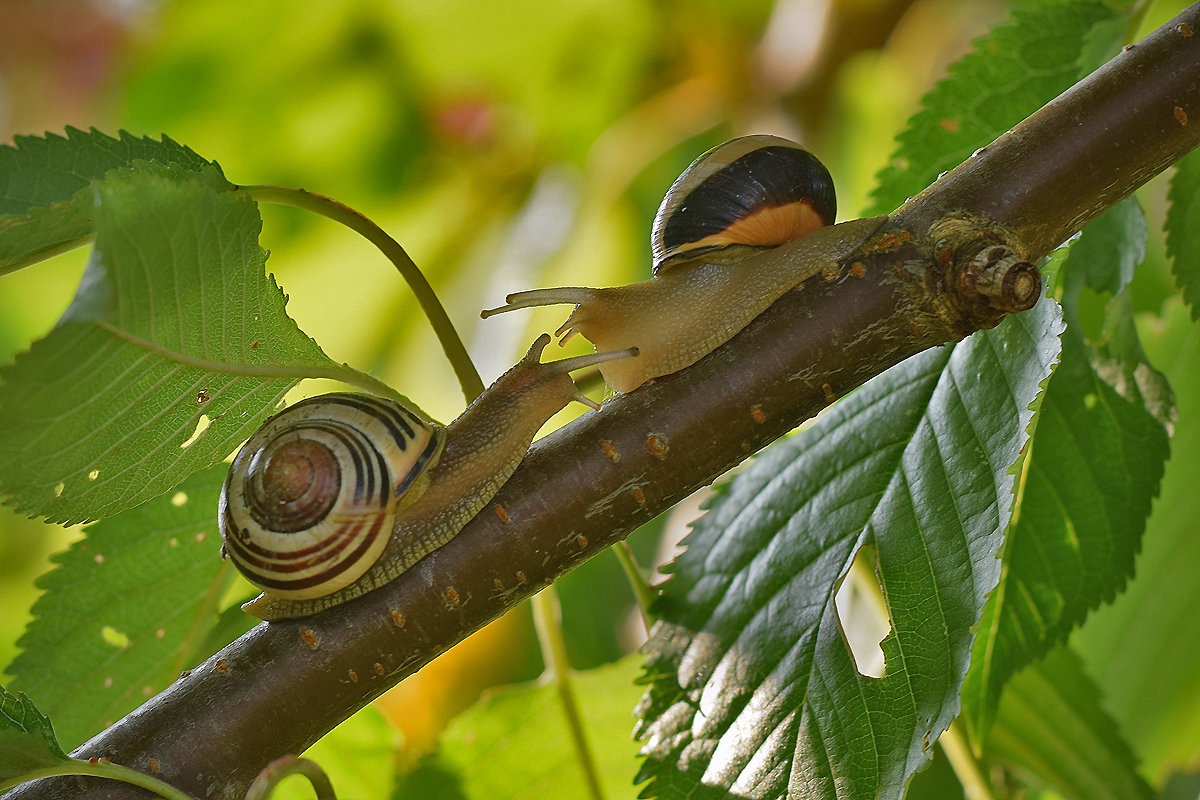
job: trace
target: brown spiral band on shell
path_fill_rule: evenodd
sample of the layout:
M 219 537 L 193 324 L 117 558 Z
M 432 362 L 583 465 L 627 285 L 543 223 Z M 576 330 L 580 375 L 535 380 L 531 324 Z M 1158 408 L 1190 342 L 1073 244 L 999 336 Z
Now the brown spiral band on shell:
M 220 496 L 219 525 L 226 553 L 252 584 L 282 598 L 307 599 L 326 595 L 354 582 L 379 558 L 391 536 L 397 502 L 436 459 L 444 442 L 444 430 L 396 402 L 362 395 L 332 394 L 303 400 L 267 420 L 236 456 Z

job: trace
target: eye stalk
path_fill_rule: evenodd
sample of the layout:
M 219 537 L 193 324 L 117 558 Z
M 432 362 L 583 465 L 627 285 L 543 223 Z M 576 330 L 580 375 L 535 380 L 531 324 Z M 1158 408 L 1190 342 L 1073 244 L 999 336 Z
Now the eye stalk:
M 596 406 L 579 392 L 569 373 L 573 370 L 637 356 L 635 349 L 601 353 L 542 363 L 541 354 L 552 339 L 543 333 L 517 365 L 504 374 L 447 427 L 432 421 L 420 410 L 400 402 L 358 394 L 336 393 L 303 400 L 269 418 L 236 455 L 220 494 L 218 520 L 224 553 L 263 594 L 242 608 L 268 621 L 310 615 L 385 585 L 427 555 L 451 540 L 493 497 L 522 460 L 539 428 L 573 399 Z
M 566 287 L 510 293 L 504 306 L 483 311 L 481 317 L 548 304 L 573 304 L 577 306 L 556 333 L 563 343 L 578 332 L 602 351 L 637 347 L 640 357 L 600 365 L 600 371 L 612 389 L 625 393 L 656 377 L 667 375 L 691 365 L 736 334 L 784 293 L 858 249 L 886 222 L 886 216 L 834 224 L 836 201 L 832 179 L 818 159 L 800 145 L 775 136 L 757 135 L 731 140 L 701 155 L 673 182 L 657 212 L 651 234 L 653 277 L 639 283 L 613 288 Z M 782 257 L 764 256 L 765 251 L 779 249 Z

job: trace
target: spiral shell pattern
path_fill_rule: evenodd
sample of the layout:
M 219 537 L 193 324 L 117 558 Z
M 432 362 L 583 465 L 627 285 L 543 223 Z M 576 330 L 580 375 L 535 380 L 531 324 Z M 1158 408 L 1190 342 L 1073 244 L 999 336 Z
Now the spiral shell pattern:
M 221 491 L 218 520 L 225 552 L 253 585 L 277 597 L 297 600 L 319 597 L 341 589 L 356 580 L 380 557 L 391 535 L 398 501 L 436 460 L 444 443 L 445 431 L 397 402 L 363 395 L 337 393 L 302 400 L 267 420 L 237 454 Z

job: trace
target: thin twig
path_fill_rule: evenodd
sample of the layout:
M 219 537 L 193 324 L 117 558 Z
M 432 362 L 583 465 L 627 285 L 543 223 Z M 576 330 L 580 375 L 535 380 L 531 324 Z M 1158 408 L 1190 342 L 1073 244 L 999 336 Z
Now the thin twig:
M 355 231 L 372 243 L 392 262 L 408 284 L 429 321 L 455 373 L 467 403 L 483 392 L 484 385 L 458 333 L 436 294 L 418 267 L 400 244 L 375 223 L 353 209 L 335 200 L 299 189 L 266 185 L 248 185 L 239 187 L 257 201 L 288 205 L 318 213 Z
M 591 747 L 588 742 L 586 730 L 571 683 L 569 661 L 562 632 L 561 606 L 554 586 L 548 586 L 532 598 L 533 620 L 548 674 L 554 686 L 567 719 L 567 724 L 576 753 L 576 757 L 583 771 L 589 797 L 593 800 L 605 800 Z

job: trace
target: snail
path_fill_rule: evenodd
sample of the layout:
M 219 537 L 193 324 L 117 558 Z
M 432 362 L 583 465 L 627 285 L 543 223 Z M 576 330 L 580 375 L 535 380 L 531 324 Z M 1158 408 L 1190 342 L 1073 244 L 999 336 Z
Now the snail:
M 572 370 L 637 355 L 635 350 L 599 353 L 544 363 L 539 358 L 552 337 L 543 333 L 517 365 L 503 375 L 448 426 L 439 425 L 414 406 L 366 395 L 337 393 L 302 400 L 269 418 L 238 452 L 222 488 L 217 512 L 224 553 L 263 594 L 242 608 L 268 621 L 310 615 L 382 586 L 449 541 L 492 498 L 521 461 L 538 429 L 573 399 L 600 408 L 580 392 L 569 375 Z
M 628 392 L 645 382 L 687 367 L 733 336 L 787 291 L 850 254 L 881 228 L 887 217 L 864 218 L 834 225 L 836 202 L 831 175 L 815 156 L 794 142 L 774 136 L 756 135 L 731 140 L 702 154 L 675 181 L 665 195 L 652 224 L 653 278 L 627 286 L 608 288 L 563 287 L 510 293 L 504 306 L 483 311 L 481 317 L 540 305 L 575 304 L 575 309 L 555 334 L 563 344 L 578 332 L 600 351 L 637 347 L 640 357 L 599 365 L 606 382 L 616 391 Z

